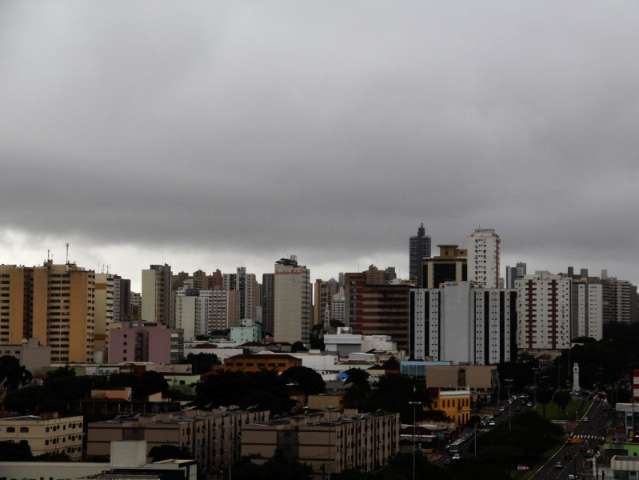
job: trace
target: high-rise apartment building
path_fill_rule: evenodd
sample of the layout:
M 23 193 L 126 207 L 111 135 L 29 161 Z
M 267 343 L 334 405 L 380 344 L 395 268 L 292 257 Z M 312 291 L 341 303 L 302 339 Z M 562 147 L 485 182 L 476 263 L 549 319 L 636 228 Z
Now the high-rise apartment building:
M 108 349 L 108 332 L 112 325 L 120 321 L 120 314 L 121 310 L 120 305 L 121 297 L 120 293 L 121 283 L 121 279 L 119 276 L 107 273 L 99 273 L 95 275 L 95 310 L 94 333 L 94 348 L 96 353 L 99 352 L 105 360 Z
M 412 358 L 450 361 L 482 365 L 508 362 L 515 358 L 516 352 L 517 307 L 515 290 L 478 288 L 467 282 L 451 282 L 442 284 L 439 289 L 411 289 L 410 294 L 410 354 Z
M 0 266 L 0 343 L 20 343 L 24 339 L 35 338 L 43 345 L 48 345 L 51 349 L 51 362 L 87 362 L 93 360 L 94 342 L 95 277 L 94 271 L 85 270 L 72 263 L 56 264 L 49 260 L 39 267 Z
M 490 288 L 494 289 L 499 288 L 500 260 L 500 249 L 501 241 L 499 236 L 494 229 L 476 229 L 469 237 L 467 253 L 468 257 L 468 280 L 473 283 L 482 288 Z
M 604 304 L 604 323 L 614 322 L 629 323 L 636 319 L 637 313 L 636 294 L 637 296 L 637 287 L 629 281 L 618 279 L 614 277 L 609 277 L 606 270 L 602 270 L 601 277 L 603 286 Z
M 141 313 L 142 321 L 153 323 L 159 323 L 174 329 L 174 319 L 172 315 L 172 274 L 170 265 L 165 264 L 163 265 L 151 265 L 149 269 L 142 271 L 142 309 Z
M 409 244 L 409 275 L 411 282 L 418 286 L 423 285 L 423 269 L 422 267 L 424 258 L 431 256 L 431 237 L 426 235 L 423 223 L 421 223 L 416 236 L 410 237 Z
M 558 350 L 570 348 L 571 332 L 572 279 L 567 276 L 555 275 L 548 272 L 537 272 L 528 275 L 522 280 L 517 280 L 518 322 L 518 348 L 529 350 Z
M 171 364 L 172 338 L 172 331 L 163 325 L 147 322 L 122 322 L 110 329 L 109 350 L 109 359 L 111 363 L 134 362 L 150 362 L 162 364 Z
M 256 312 L 256 307 L 259 302 L 256 297 L 258 288 L 255 274 L 247 272 L 245 267 L 238 267 L 236 277 L 236 286 L 235 290 L 239 293 L 237 294 L 239 321 L 247 319 L 255 320 Z
M 421 287 L 430 289 L 437 288 L 443 283 L 448 282 L 458 282 L 467 281 L 468 277 L 467 260 L 467 250 L 461 249 L 456 245 L 437 245 L 441 253 L 437 256 L 425 258 L 423 264 L 423 275 Z
M 412 285 L 404 283 L 390 283 L 385 281 L 383 275 L 379 275 L 380 271 L 372 265 L 367 272 L 355 273 L 345 273 L 345 310 L 346 322 L 352 329 L 353 333 L 363 335 L 389 335 L 400 349 L 407 349 L 409 333 L 408 328 L 409 314 L 408 293 Z
M 589 337 L 598 340 L 603 339 L 604 307 L 604 287 L 601 278 L 588 276 L 588 269 L 581 269 L 579 274 L 575 274 L 573 267 L 568 267 L 568 274 L 561 274 L 572 279 L 571 293 L 571 315 L 570 336 L 571 340 L 576 338 L 585 337 Z
M 191 288 L 182 288 L 177 291 L 175 300 L 176 322 L 176 328 L 183 330 L 183 336 L 185 341 L 193 341 L 197 336 L 209 334 L 209 326 L 212 321 L 211 317 L 213 313 L 214 309 L 213 301 L 214 291 L 210 290 Z
M 298 264 L 296 256 L 291 256 L 287 258 L 283 258 L 275 263 L 274 284 L 274 337 L 276 341 L 293 343 L 297 341 L 308 343 L 310 339 L 311 317 L 311 295 L 310 270 L 304 266 Z
M 313 325 L 321 325 L 328 326 L 332 317 L 332 307 L 333 297 L 339 292 L 339 283 L 334 279 L 330 279 L 326 281 L 317 278 L 314 285 Z
M 344 289 L 341 285 L 338 292 L 333 297 L 331 307 L 331 319 L 340 324 L 345 326 L 345 293 Z
M 526 276 L 527 272 L 527 267 L 526 263 L 518 262 L 514 267 L 510 266 L 506 266 L 506 271 L 505 288 L 514 289 L 516 281 L 522 279 Z
M 209 316 L 209 323 L 208 325 L 209 331 L 224 330 L 230 328 L 228 318 L 230 299 L 230 292 L 222 288 L 217 288 L 212 290 L 211 291 L 210 307 Z
M 273 335 L 274 319 L 274 273 L 264 273 L 262 277 L 261 297 L 263 331 Z

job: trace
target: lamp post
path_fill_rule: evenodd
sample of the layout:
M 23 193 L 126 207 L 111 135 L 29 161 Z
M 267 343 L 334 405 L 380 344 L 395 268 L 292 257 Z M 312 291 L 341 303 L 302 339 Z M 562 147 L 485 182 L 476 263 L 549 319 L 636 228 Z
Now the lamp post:
M 415 480 L 416 476 L 416 412 L 417 406 L 421 406 L 423 402 L 415 401 L 409 401 L 408 404 L 413 407 L 413 437 L 412 460 L 412 480 Z
M 514 380 L 511 378 L 507 378 L 503 380 L 506 382 L 507 395 L 508 399 L 508 430 L 510 434 L 512 431 L 511 412 L 512 414 L 511 394 L 510 396 L 511 386 Z

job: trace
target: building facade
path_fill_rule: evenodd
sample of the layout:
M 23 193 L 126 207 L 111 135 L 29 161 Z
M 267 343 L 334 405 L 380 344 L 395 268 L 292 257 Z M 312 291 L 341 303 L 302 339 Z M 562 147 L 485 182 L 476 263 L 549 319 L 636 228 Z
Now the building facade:
M 51 418 L 36 416 L 21 416 L 0 418 L 0 441 L 8 441 L 17 442 L 26 441 L 29 445 L 34 456 L 49 454 L 66 454 L 73 460 L 78 460 L 82 457 L 83 433 L 84 422 L 82 416 Z
M 377 470 L 386 464 L 399 450 L 399 414 L 382 412 L 363 414 L 347 415 L 331 412 L 324 412 L 310 415 L 277 420 L 260 424 L 250 424 L 242 426 L 242 456 L 251 458 L 254 463 L 263 463 L 273 456 L 278 449 L 294 459 L 311 467 L 315 478 L 323 478 L 349 470 L 356 470 L 369 472 Z
M 499 273 L 500 275 L 500 257 L 501 239 L 494 229 L 476 229 L 469 237 L 467 252 L 468 252 L 468 280 L 483 288 L 500 288 Z
M 424 259 L 431 256 L 431 237 L 426 235 L 423 223 L 421 223 L 416 236 L 410 237 L 409 244 L 409 275 L 410 281 L 414 283 L 417 287 L 423 285 L 423 269 L 422 267 Z
M 527 267 L 526 263 L 522 262 L 518 262 L 515 266 L 506 266 L 505 288 L 512 289 L 516 288 L 515 286 L 515 282 L 522 279 L 526 276 L 527 272 Z
M 467 259 L 467 250 L 461 249 L 456 245 L 437 245 L 440 250 L 440 255 L 424 259 L 423 266 L 423 275 L 422 284 L 418 287 L 431 289 L 438 288 L 442 283 L 449 282 L 458 282 L 467 281 L 468 276 Z
M 517 280 L 518 330 L 518 348 L 528 350 L 558 350 L 570 348 L 571 328 L 572 278 L 565 276 L 555 275 L 545 271 L 527 275 L 523 280 Z
M 142 302 L 141 319 L 146 322 L 163 324 L 170 328 L 174 328 L 174 323 L 172 303 L 172 274 L 170 265 L 165 264 L 163 265 L 151 265 L 149 269 L 142 271 Z
M 162 364 L 171 363 L 172 340 L 172 331 L 163 325 L 144 322 L 122 322 L 110 330 L 109 349 L 109 359 L 111 363 L 134 362 L 150 362 Z
M 410 354 L 413 359 L 428 359 L 438 361 L 450 361 L 482 365 L 487 364 L 496 364 L 510 361 L 516 357 L 517 305 L 517 290 L 501 289 L 485 289 L 475 287 L 468 282 L 448 282 L 440 285 L 440 289 L 411 289 L 410 294 Z
M 330 279 L 327 281 L 317 279 L 314 284 L 313 315 L 313 325 L 319 325 L 328 326 L 333 318 L 332 317 L 333 310 L 332 306 L 334 296 L 339 292 L 339 283 L 334 279 Z
M 230 357 L 224 360 L 224 370 L 233 372 L 256 373 L 262 371 L 275 371 L 278 373 L 282 373 L 290 368 L 295 367 L 302 366 L 302 360 L 291 355 L 285 354 L 276 354 L 271 352 L 262 354 L 243 354 Z
M 310 339 L 312 297 L 310 279 L 310 270 L 304 266 L 299 265 L 294 255 L 287 259 L 283 258 L 275 263 L 274 284 L 274 341 L 293 343 L 297 341 L 308 343 Z
M 214 473 L 235 463 L 240 457 L 240 430 L 242 425 L 268 422 L 270 414 L 268 411 L 249 411 L 220 408 L 212 411 L 195 410 L 122 418 L 100 422 L 92 422 L 88 424 L 87 435 L 87 456 L 104 458 L 109 454 L 111 442 L 125 440 L 145 440 L 147 445 L 147 455 L 154 446 L 170 445 L 187 449 L 205 473 Z
M 267 332 L 272 335 L 274 326 L 274 273 L 265 273 L 262 277 L 261 297 L 262 315 L 263 332 Z

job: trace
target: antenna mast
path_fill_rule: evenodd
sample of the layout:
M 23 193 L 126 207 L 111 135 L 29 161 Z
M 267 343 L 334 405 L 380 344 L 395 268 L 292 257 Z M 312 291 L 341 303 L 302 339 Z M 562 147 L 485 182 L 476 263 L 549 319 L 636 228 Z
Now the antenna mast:
M 68 242 L 64 245 L 66 245 L 66 264 L 70 263 L 69 262 L 69 244 Z

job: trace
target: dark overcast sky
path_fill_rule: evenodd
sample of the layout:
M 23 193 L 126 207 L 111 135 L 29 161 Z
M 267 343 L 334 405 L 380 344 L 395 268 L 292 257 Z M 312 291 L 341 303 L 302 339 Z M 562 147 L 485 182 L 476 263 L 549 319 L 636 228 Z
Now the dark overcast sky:
M 405 276 L 407 240 L 422 219 L 435 242 L 463 242 L 476 225 L 495 227 L 503 238 L 504 263 L 522 258 L 534 267 L 562 271 L 568 265 L 606 268 L 621 277 L 639 281 L 639 267 L 634 260 L 639 237 L 636 211 L 639 177 L 639 4 L 632 1 L 372 1 L 82 1 L 0 1 L 0 262 L 32 264 L 43 260 L 49 247 L 57 260 L 64 260 L 64 241 L 71 241 L 71 257 L 92 269 L 103 263 L 138 282 L 141 267 L 166 260 L 177 269 L 230 269 L 242 264 L 259 273 L 271 268 L 275 259 L 293 252 L 318 275 L 334 275 L 341 270 L 363 269 L 369 263 L 394 264 Z

